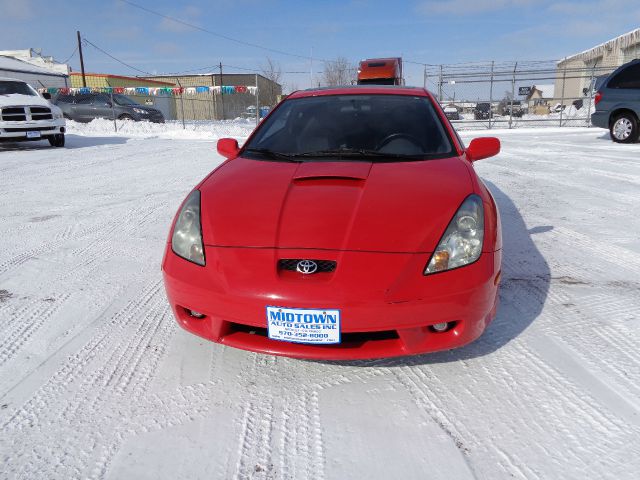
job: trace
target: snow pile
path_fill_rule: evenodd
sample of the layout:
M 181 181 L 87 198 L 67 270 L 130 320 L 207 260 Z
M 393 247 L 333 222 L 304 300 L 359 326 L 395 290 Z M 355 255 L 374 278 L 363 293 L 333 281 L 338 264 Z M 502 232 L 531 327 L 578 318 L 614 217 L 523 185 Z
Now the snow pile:
M 83 136 L 122 136 L 136 138 L 198 139 L 205 140 L 214 140 L 226 137 L 241 139 L 248 137 L 255 127 L 255 121 L 251 119 L 243 119 L 239 118 L 232 120 L 204 121 L 186 121 L 184 127 L 181 121 L 168 121 L 163 124 L 144 122 L 136 122 L 129 120 L 116 120 L 117 128 L 116 133 L 113 120 L 96 119 L 88 123 L 81 123 L 69 120 L 67 122 L 68 133 Z

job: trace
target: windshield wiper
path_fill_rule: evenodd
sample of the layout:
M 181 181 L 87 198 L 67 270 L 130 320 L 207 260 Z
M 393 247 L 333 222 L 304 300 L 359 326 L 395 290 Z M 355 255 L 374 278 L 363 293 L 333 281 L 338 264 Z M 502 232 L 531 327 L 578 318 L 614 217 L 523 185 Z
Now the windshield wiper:
M 301 161 L 294 159 L 295 155 L 292 155 L 274 151 L 266 148 L 248 148 L 243 151 L 249 153 L 259 154 L 271 159 L 280 160 L 299 163 Z
M 349 148 L 341 148 L 343 149 L 326 150 L 314 151 L 291 154 L 292 157 L 350 157 L 348 158 L 358 157 L 370 159 L 391 158 L 397 158 L 418 159 L 423 157 L 423 155 L 416 155 L 398 154 L 385 152 L 381 152 L 376 150 Z

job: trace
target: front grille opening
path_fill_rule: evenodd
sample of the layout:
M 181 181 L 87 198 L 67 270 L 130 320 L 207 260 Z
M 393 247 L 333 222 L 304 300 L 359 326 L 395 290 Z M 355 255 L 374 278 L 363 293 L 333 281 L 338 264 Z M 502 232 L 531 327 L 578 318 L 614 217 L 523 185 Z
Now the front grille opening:
M 343 332 L 341 335 L 341 344 L 335 344 L 336 348 L 343 344 L 351 345 L 356 344 L 362 344 L 369 341 L 392 340 L 400 339 L 396 330 L 387 330 L 385 331 L 361 332 Z M 229 322 L 231 333 L 243 333 L 260 336 L 268 338 L 268 332 L 267 328 Z M 323 345 L 327 347 L 331 347 L 331 345 Z
M 46 107 L 30 107 L 31 116 L 33 120 L 52 120 L 53 118 L 51 113 L 51 109 Z
M 3 121 L 26 121 L 26 113 L 24 107 L 6 107 L 1 110 L 1 117 Z
M 315 273 L 327 273 L 335 271 L 337 264 L 337 262 L 329 260 L 301 259 L 280 259 L 278 262 L 278 270 L 297 271 L 297 267 L 299 262 L 303 260 L 311 260 L 317 264 L 318 268 Z
M 232 331 L 262 336 L 264 337 L 268 337 L 268 332 L 267 328 L 251 326 L 249 325 L 234 323 L 230 323 Z
M 396 330 L 385 330 L 387 331 L 363 332 L 356 332 L 342 333 L 342 342 L 349 343 L 363 343 L 367 341 L 391 340 L 396 339 L 400 339 Z
M 21 132 L 36 131 L 41 131 L 41 132 L 54 130 L 57 128 L 55 127 L 31 127 L 29 128 L 4 128 L 5 131 L 9 133 Z

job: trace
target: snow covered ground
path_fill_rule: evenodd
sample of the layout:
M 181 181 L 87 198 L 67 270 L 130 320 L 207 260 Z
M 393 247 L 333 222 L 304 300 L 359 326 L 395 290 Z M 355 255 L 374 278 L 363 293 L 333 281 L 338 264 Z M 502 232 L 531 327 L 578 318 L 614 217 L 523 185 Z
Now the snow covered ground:
M 50 149 L 43 143 L 0 146 L 0 478 L 69 478 L 410 479 L 637 479 L 640 471 L 640 318 L 640 145 L 617 145 L 598 129 L 529 129 L 493 132 L 504 141 L 501 156 L 476 164 L 500 205 L 504 230 L 504 276 L 499 315 L 482 338 L 461 350 L 409 358 L 354 362 L 312 362 L 265 356 L 218 346 L 185 333 L 175 324 L 165 298 L 159 266 L 170 222 L 183 195 L 221 160 L 211 139 L 226 135 L 246 135 L 251 127 L 229 123 L 182 135 L 162 125 L 168 131 L 111 133 L 93 124 L 72 126 L 67 149 Z

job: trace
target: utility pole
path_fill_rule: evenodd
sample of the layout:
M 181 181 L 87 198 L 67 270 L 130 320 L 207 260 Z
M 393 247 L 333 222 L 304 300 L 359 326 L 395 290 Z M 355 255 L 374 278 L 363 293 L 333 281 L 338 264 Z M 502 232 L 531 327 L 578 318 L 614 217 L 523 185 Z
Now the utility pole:
M 81 36 L 80 31 L 77 31 L 77 38 L 78 46 L 80 61 L 82 77 L 83 87 L 86 87 L 86 80 L 84 64 L 82 47 Z
M 224 98 L 223 94 L 224 96 L 223 88 L 224 90 L 223 83 L 223 67 L 221 61 L 219 64 L 220 77 L 221 95 L 222 120 L 226 119 L 225 118 Z
M 313 47 L 311 47 L 310 54 L 310 87 L 313 88 Z

